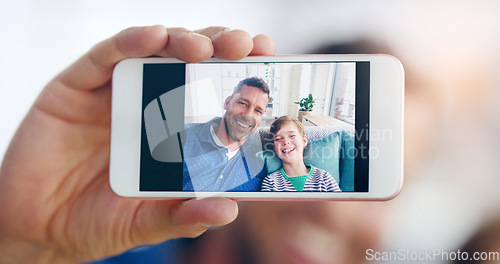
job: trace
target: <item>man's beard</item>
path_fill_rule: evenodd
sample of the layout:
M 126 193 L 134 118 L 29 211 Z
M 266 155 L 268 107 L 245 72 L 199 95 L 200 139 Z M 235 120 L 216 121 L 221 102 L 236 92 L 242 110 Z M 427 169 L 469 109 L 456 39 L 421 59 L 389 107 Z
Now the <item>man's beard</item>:
M 256 124 L 255 119 L 249 116 L 235 115 L 224 115 L 224 122 L 227 135 L 233 140 L 238 142 L 246 140 L 250 134 L 255 130 Z

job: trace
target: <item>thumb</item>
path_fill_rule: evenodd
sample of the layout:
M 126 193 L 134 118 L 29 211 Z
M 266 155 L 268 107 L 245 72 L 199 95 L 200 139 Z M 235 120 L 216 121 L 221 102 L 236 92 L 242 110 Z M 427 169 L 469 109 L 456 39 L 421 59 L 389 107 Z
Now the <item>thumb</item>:
M 138 245 L 142 244 L 157 243 L 170 239 L 181 237 L 196 237 L 202 234 L 212 226 L 219 226 L 231 223 L 236 217 L 238 213 L 238 207 L 236 202 L 227 198 L 215 197 L 201 199 L 192 199 L 183 201 L 179 200 L 174 201 L 170 200 L 154 201 L 144 201 L 138 208 L 131 232 L 131 237 L 134 244 Z

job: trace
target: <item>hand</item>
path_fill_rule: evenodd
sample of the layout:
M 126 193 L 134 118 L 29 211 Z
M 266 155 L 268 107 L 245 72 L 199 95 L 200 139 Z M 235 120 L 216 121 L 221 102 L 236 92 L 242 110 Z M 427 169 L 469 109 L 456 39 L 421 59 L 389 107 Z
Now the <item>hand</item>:
M 213 27 L 194 32 L 179 28 L 166 29 L 162 26 L 129 28 L 98 44 L 67 69 L 53 79 L 42 92 L 20 126 L 9 147 L 0 170 L 0 263 L 61 263 L 86 261 L 120 253 L 137 245 L 156 243 L 176 237 L 196 237 L 213 225 L 225 225 L 234 220 L 238 211 L 236 202 L 225 198 L 210 198 L 199 200 L 142 200 L 118 197 L 111 191 L 108 178 L 109 164 L 111 93 L 111 78 L 114 65 L 121 60 L 131 57 L 163 56 L 174 57 L 190 62 L 199 62 L 213 56 L 225 59 L 239 59 L 249 55 L 273 55 L 275 45 L 267 36 L 259 35 L 252 39 L 246 32 L 239 30 L 229 31 L 221 27 Z

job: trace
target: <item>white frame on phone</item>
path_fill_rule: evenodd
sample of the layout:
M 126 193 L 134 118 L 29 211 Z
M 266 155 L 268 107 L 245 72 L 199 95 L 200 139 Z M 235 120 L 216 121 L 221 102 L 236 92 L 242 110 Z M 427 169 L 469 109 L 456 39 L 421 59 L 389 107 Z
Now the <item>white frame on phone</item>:
M 375 159 L 370 158 L 369 165 L 369 192 L 330 192 L 326 193 L 318 192 L 231 192 L 139 191 L 141 140 L 143 67 L 144 63 L 185 63 L 176 59 L 162 58 L 140 58 L 124 60 L 116 65 L 113 75 L 111 141 L 110 160 L 110 184 L 113 191 L 119 195 L 127 197 L 172 198 L 184 198 L 218 196 L 249 200 L 303 199 L 334 200 L 385 200 L 392 199 L 400 192 L 403 182 L 403 140 L 404 70 L 398 59 L 388 55 L 302 55 L 296 56 L 248 57 L 235 62 L 241 63 L 260 62 L 370 62 L 370 130 L 391 129 L 391 140 L 370 140 L 370 148 L 377 148 L 380 155 Z M 205 62 L 224 62 L 217 59 L 211 59 Z M 127 133 L 117 133 L 117 131 L 127 131 Z

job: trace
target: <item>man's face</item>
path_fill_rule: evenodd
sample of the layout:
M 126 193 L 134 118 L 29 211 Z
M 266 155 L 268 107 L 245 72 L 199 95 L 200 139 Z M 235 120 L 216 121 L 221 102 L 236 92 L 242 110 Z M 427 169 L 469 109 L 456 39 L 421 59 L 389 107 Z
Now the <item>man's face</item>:
M 227 98 L 224 104 L 225 113 L 223 119 L 225 123 L 226 131 L 230 138 L 235 141 L 241 141 L 246 139 L 259 125 L 261 121 L 269 100 L 267 93 L 256 87 L 244 85 L 239 92 Z

